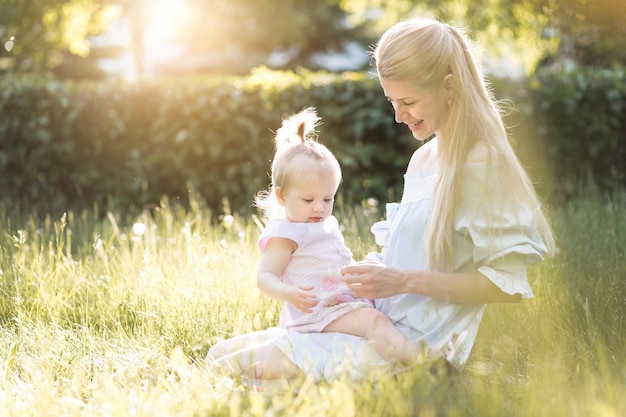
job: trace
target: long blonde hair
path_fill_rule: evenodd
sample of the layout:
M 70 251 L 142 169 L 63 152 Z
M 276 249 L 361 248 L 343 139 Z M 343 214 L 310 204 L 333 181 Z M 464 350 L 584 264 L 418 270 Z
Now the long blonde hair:
M 499 208 L 503 209 L 505 203 L 496 199 L 506 193 L 508 204 L 512 203 L 520 209 L 528 209 L 532 211 L 535 226 L 550 251 L 554 245 L 554 239 L 531 181 L 518 159 L 508 140 L 500 109 L 485 81 L 473 54 L 470 41 L 459 29 L 433 19 L 412 19 L 397 23 L 382 35 L 373 53 L 376 64 L 377 74 L 380 79 L 408 81 L 422 88 L 440 88 L 448 75 L 452 74 L 451 92 L 452 101 L 447 122 L 439 131 L 445 141 L 438 141 L 439 173 L 433 196 L 432 210 L 426 235 L 429 261 L 432 269 L 443 271 L 454 271 L 454 247 L 453 243 L 455 212 L 459 204 L 462 190 L 461 181 L 469 173 L 465 171 L 471 152 L 479 147 L 486 151 L 487 166 L 498 169 L 497 175 L 490 175 L 498 181 L 485 183 L 482 199 L 481 211 L 486 212 L 488 221 L 493 220 Z M 490 231 L 491 236 L 498 231 Z
M 301 111 L 284 119 L 274 138 L 275 148 L 275 153 L 271 168 L 271 183 L 268 190 L 261 191 L 255 195 L 254 203 L 262 212 L 266 218 L 279 217 L 284 217 L 284 208 L 278 204 L 275 191 L 280 188 L 284 191 L 298 181 L 308 181 L 317 174 L 327 174 L 335 180 L 338 188 L 342 178 L 340 165 L 331 151 L 324 145 L 317 141 L 316 128 L 321 120 L 314 107 L 307 107 Z M 297 158 L 303 157 L 316 162 L 313 171 L 310 164 L 303 164 Z

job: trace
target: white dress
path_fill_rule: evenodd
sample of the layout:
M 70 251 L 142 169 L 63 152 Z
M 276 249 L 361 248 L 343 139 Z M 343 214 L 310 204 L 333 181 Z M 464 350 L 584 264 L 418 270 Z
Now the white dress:
M 499 216 L 492 216 L 492 233 L 488 232 L 485 214 L 480 211 L 480 203 L 485 181 L 497 181 L 497 170 L 486 163 L 469 164 L 464 180 L 462 199 L 455 218 L 455 270 L 460 272 L 478 270 L 507 294 L 520 294 L 524 298 L 534 297 L 527 280 L 526 265 L 541 261 L 547 250 L 541 238 L 533 226 L 533 219 L 529 211 L 519 207 L 507 207 L 506 198 L 498 209 Z M 428 270 L 424 238 L 428 218 L 431 214 L 431 202 L 436 173 L 433 169 L 406 173 L 402 202 L 387 204 L 387 219 L 372 226 L 377 243 L 383 247 L 381 253 L 375 255 L 387 265 L 402 269 Z M 485 306 L 484 304 L 459 304 L 438 300 L 415 294 L 402 294 L 376 300 L 376 307 L 389 316 L 399 330 L 415 343 L 425 342 L 430 346 L 448 338 L 454 333 L 467 332 L 464 346 L 454 359 L 454 365 L 460 367 L 466 362 L 473 346 Z M 389 366 L 364 339 L 341 333 L 316 333 L 302 334 L 275 328 L 265 331 L 273 344 L 283 351 L 303 371 L 317 378 L 332 378 L 347 371 L 357 378 L 369 369 Z
M 313 287 L 312 293 L 318 296 L 319 302 L 311 314 L 303 313 L 288 303 L 283 304 L 279 323 L 279 327 L 302 332 L 320 332 L 329 324 L 347 313 L 360 308 L 373 308 L 370 300 L 356 298 L 344 283 L 339 280 L 341 268 L 352 261 L 352 253 L 346 246 L 336 218 L 331 216 L 324 221 L 317 223 L 294 223 L 283 219 L 275 218 L 270 220 L 259 238 L 259 247 L 262 252 L 271 238 L 280 237 L 294 241 L 298 246 L 281 276 L 285 283 L 302 287 Z

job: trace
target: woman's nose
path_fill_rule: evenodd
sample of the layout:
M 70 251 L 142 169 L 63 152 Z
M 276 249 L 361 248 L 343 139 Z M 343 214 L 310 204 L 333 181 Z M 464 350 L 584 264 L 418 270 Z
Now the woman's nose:
M 399 105 L 395 107 L 395 119 L 396 123 L 402 123 L 405 119 L 406 121 L 406 116 L 407 112 L 403 110 L 403 107 Z

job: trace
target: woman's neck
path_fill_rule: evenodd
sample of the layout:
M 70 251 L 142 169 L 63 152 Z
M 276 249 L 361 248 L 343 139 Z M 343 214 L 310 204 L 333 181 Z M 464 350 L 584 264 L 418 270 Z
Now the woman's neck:
M 411 159 L 407 168 L 407 172 L 435 169 L 439 167 L 438 152 L 438 139 L 437 137 L 423 144 L 416 150 Z

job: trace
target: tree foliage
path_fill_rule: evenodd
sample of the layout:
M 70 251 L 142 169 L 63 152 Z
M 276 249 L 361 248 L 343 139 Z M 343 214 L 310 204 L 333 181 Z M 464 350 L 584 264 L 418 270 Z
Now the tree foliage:
M 18 71 L 41 71 L 51 69 L 61 64 L 64 57 L 69 55 L 86 56 L 91 52 L 89 37 L 102 32 L 115 20 L 126 19 L 130 22 L 131 41 L 129 46 L 135 55 L 138 71 L 142 74 L 145 55 L 146 30 L 154 19 L 160 6 L 184 5 L 188 12 L 177 24 L 173 41 L 192 54 L 210 56 L 213 62 L 203 66 L 220 65 L 222 71 L 243 72 L 254 66 L 265 63 L 270 53 L 277 51 L 289 51 L 283 65 L 290 67 L 301 65 L 314 66 L 310 58 L 314 53 L 340 49 L 345 41 L 362 37 L 360 27 L 345 25 L 345 13 L 334 1 L 282 0 L 265 0 L 261 2 L 245 0 L 30 0 L 3 0 L 0 10 L 0 40 L 4 46 L 1 57 L 6 57 L 5 66 Z
M 560 57 L 566 56 L 582 66 L 605 67 L 618 63 L 626 63 L 626 19 L 626 1 L 618 0 L 552 0 L 541 7 L 550 17 L 550 25 L 557 30 L 561 38 Z
M 65 52 L 83 57 L 89 54 L 90 46 L 87 37 L 100 33 L 106 29 L 112 20 L 116 17 L 113 9 L 99 1 L 91 0 L 2 0 L 0 7 L 0 56 L 3 60 L 4 68 L 19 71 L 40 71 L 53 68 L 61 63 Z
M 359 38 L 360 32 L 358 27 L 349 27 L 344 24 L 345 11 L 328 1 L 290 0 L 266 0 L 262 2 L 254 2 L 247 0 L 213 1 L 188 0 L 189 7 L 197 12 L 187 31 L 196 38 L 195 47 L 201 50 L 207 50 L 219 45 L 223 49 L 237 47 L 246 54 L 265 55 L 277 50 L 294 50 L 291 64 L 312 64 L 308 59 L 315 52 L 340 49 L 344 40 Z
M 626 62 L 626 27 L 623 23 L 626 19 L 626 2 L 618 0 L 405 0 L 340 0 L 340 4 L 349 12 L 352 19 L 362 24 L 366 22 L 378 33 L 398 20 L 419 15 L 435 17 L 470 30 L 472 36 L 494 56 L 500 59 L 522 59 L 527 73 L 534 71 L 536 65 L 543 61 L 570 59 L 581 65 L 607 65 L 613 62 Z
M 57 67 L 72 56 L 95 57 L 89 40 L 91 36 L 107 30 L 113 21 L 124 18 L 130 21 L 131 42 L 140 74 L 145 54 L 146 28 L 161 5 L 184 4 L 189 12 L 178 24 L 174 40 L 191 54 L 208 57 L 200 67 L 203 71 L 210 70 L 245 72 L 251 67 L 268 63 L 268 57 L 277 51 L 284 52 L 282 66 L 289 68 L 300 66 L 315 67 L 312 56 L 318 52 L 340 49 L 346 41 L 356 40 L 367 46 L 375 41 L 382 30 L 400 19 L 418 15 L 434 16 L 467 29 L 472 37 L 487 51 L 492 62 L 508 67 L 522 67 L 530 74 L 538 63 L 547 64 L 569 60 L 583 66 L 608 66 L 615 62 L 626 62 L 626 2 L 613 0 L 326 0 L 322 1 L 292 0 L 120 0 L 0 0 L 0 69 L 22 71 L 42 71 Z

